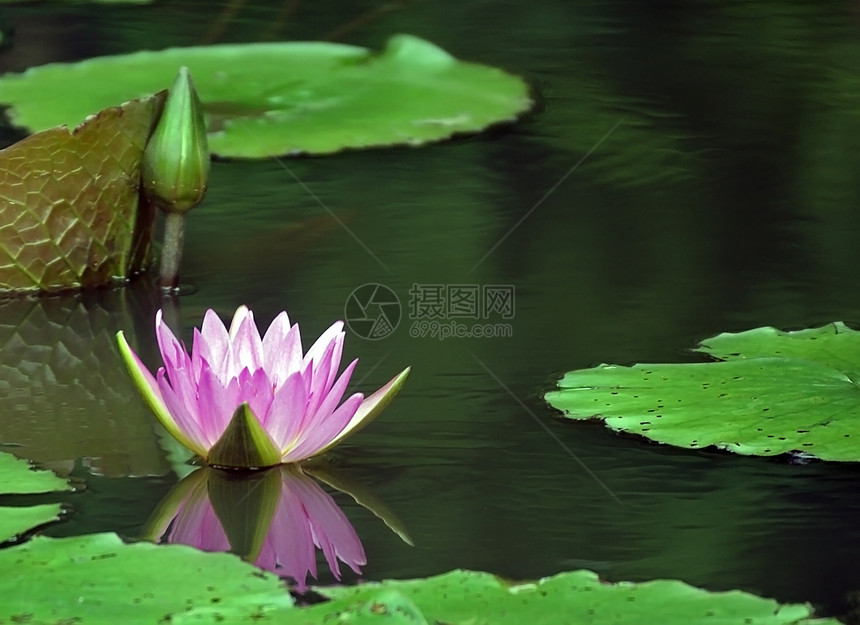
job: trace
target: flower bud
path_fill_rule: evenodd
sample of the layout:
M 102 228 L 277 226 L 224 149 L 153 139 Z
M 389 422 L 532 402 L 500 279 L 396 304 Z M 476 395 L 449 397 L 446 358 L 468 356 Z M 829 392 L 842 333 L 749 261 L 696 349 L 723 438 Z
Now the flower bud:
M 209 177 L 210 160 L 206 130 L 201 104 L 187 68 L 182 66 L 171 88 L 161 116 L 149 140 L 144 153 L 142 173 L 144 191 L 161 209 L 169 213 L 184 213 L 199 203 L 205 194 Z

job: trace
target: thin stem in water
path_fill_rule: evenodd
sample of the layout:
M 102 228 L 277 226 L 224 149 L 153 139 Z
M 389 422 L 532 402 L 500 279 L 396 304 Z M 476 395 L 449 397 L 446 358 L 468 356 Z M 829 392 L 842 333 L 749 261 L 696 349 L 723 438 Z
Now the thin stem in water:
M 173 290 L 178 288 L 179 280 L 179 273 L 184 241 L 184 214 L 179 212 L 166 212 L 164 241 L 161 258 L 160 275 L 160 288 Z

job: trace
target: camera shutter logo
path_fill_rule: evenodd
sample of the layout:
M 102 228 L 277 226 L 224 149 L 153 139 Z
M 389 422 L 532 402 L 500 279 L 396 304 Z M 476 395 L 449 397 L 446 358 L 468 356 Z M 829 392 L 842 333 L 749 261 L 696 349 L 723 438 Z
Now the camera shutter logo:
M 401 306 L 398 297 L 391 289 L 384 285 L 376 283 L 368 283 L 356 288 L 349 294 L 345 306 L 345 318 L 348 326 L 352 332 L 361 337 L 370 340 L 376 340 L 384 338 L 392 334 L 398 326 L 401 318 Z

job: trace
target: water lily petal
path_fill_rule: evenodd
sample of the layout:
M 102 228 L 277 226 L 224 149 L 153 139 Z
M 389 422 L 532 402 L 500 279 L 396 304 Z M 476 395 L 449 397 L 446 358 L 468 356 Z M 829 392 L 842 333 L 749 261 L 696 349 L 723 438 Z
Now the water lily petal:
M 371 422 L 388 404 L 401 389 L 412 368 L 408 367 L 386 384 L 364 400 L 350 421 L 338 435 L 316 453 L 322 453 L 330 449 Z
M 283 311 L 271 323 L 263 338 L 263 366 L 267 370 L 274 385 L 278 387 L 294 372 L 299 370 L 302 360 L 302 350 L 300 333 L 298 324 L 291 326 L 287 313 Z
M 268 412 L 262 422 L 264 426 L 283 453 L 284 449 L 296 439 L 303 421 L 307 402 L 307 395 L 301 373 L 297 372 L 287 378 L 283 385 L 275 393 Z
M 212 309 L 208 309 L 205 314 L 200 334 L 199 352 L 197 342 L 194 343 L 195 354 L 199 354 L 199 357 L 207 361 L 214 372 L 225 382 L 230 377 L 230 373 L 233 369 L 232 358 L 232 351 L 230 347 L 230 338 L 227 330 L 220 318 Z
M 162 423 L 168 423 L 173 422 L 173 418 L 165 403 L 156 380 L 129 345 L 122 331 L 119 331 L 116 336 L 121 355 L 135 385 L 143 396 L 147 403 Z
M 324 420 L 327 416 L 333 412 L 341 400 L 358 361 L 355 359 L 346 367 L 341 375 L 327 393 L 322 397 L 313 414 L 314 421 L 319 421 Z M 316 423 L 309 423 L 304 427 L 315 427 Z M 309 398 L 309 405 L 315 403 L 313 398 Z
M 343 334 L 343 321 L 337 321 L 324 332 L 307 351 L 304 358 L 305 365 L 312 360 L 318 361 L 328 345 L 334 341 L 338 334 Z
M 208 450 L 221 437 L 235 411 L 235 407 L 242 403 L 239 399 L 240 393 L 238 381 L 233 378 L 225 385 L 204 360 L 201 370 L 198 389 L 198 421 L 203 437 L 206 441 Z
M 252 372 L 247 369 L 242 370 L 238 378 L 239 392 L 238 399 L 238 403 L 248 403 L 252 411 L 256 415 L 268 415 L 273 398 L 273 386 L 269 379 L 266 371 L 262 368 Z M 265 420 L 264 416 L 261 423 Z
M 229 330 L 229 336 L 231 341 L 235 340 L 239 328 L 247 316 L 251 314 L 251 312 L 246 305 L 240 305 L 234 313 Z
M 306 363 L 306 368 L 303 376 L 307 383 L 309 397 L 307 410 L 308 414 L 315 414 L 323 400 L 327 397 L 335 378 L 331 376 L 331 384 L 329 380 L 332 368 L 331 364 L 335 349 L 335 341 L 331 341 L 327 346 L 318 361 L 312 360 Z M 334 375 L 336 375 L 338 367 L 337 363 L 334 367 Z M 335 401 L 335 405 L 341 400 L 339 395 Z M 334 406 L 329 411 L 333 410 Z
M 246 313 L 241 318 L 236 328 L 236 316 L 230 331 L 232 346 L 236 369 L 234 375 L 243 369 L 247 369 L 252 372 L 262 368 L 264 364 L 262 340 L 253 318 L 253 313 L 246 309 Z
M 164 367 L 172 387 L 186 404 L 186 408 L 191 411 L 196 412 L 196 389 L 197 383 L 193 373 L 193 366 L 184 346 L 176 337 L 171 330 L 163 320 L 162 310 L 156 312 L 156 337 L 164 363 Z
M 168 382 L 163 367 L 157 373 L 156 379 L 166 408 L 170 416 L 167 420 L 161 419 L 160 414 L 156 413 L 163 426 L 182 444 L 197 454 L 205 457 L 209 446 L 197 420 L 188 410 L 184 401 L 178 397 Z
M 321 449 L 327 448 L 331 440 L 335 438 L 350 421 L 362 402 L 364 396 L 360 393 L 356 393 L 350 397 L 333 412 L 322 420 L 314 421 L 312 427 L 308 427 L 300 434 L 300 438 L 296 445 L 289 449 L 283 456 L 284 462 L 298 462 L 319 454 Z
M 335 381 L 342 357 L 343 345 L 345 337 L 345 332 L 339 332 L 334 337 L 317 360 L 314 369 L 314 381 L 312 391 L 318 388 L 322 389 L 321 395 L 324 395 L 328 393 Z

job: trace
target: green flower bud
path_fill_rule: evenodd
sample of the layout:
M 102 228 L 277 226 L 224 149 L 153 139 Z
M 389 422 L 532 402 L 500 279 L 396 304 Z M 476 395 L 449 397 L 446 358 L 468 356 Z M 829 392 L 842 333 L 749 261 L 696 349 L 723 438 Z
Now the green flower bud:
M 182 66 L 171 88 L 161 116 L 145 148 L 142 172 L 144 190 L 151 200 L 167 213 L 184 213 L 199 203 L 205 194 L 209 177 L 210 159 L 206 130 L 201 104 L 187 68 Z

